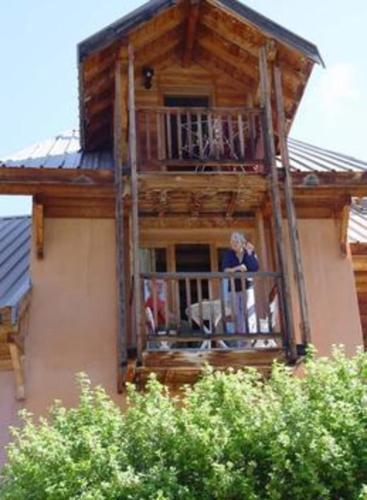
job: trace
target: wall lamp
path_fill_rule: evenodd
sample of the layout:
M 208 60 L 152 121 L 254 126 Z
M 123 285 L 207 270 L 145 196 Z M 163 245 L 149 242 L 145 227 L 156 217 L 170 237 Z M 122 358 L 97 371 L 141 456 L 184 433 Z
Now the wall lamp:
M 152 80 L 154 75 L 154 71 L 153 68 L 146 66 L 145 65 L 142 69 L 143 81 L 144 88 L 148 90 L 151 89 L 152 85 Z

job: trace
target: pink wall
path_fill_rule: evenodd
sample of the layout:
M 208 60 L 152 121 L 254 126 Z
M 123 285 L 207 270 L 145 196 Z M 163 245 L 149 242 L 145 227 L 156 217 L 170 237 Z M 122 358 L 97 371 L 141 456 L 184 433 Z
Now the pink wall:
M 116 393 L 116 331 L 115 243 L 113 220 L 64 219 L 45 219 L 45 255 L 43 260 L 37 259 L 33 252 L 31 269 L 33 288 L 30 312 L 29 331 L 26 341 L 26 363 L 25 367 L 26 395 L 25 407 L 37 416 L 43 414 L 55 399 L 61 399 L 67 407 L 77 402 L 77 391 L 74 381 L 75 373 L 82 371 L 87 373 L 94 384 L 102 384 L 117 403 L 124 405 L 124 398 Z M 354 278 L 351 260 L 340 253 L 338 238 L 338 228 L 334 220 L 300 220 L 299 224 L 313 342 L 321 355 L 328 355 L 332 345 L 343 343 L 351 355 L 362 342 L 362 336 Z M 4 457 L 2 447 L 8 439 L 7 425 L 17 423 L 16 413 L 19 407 L 15 400 L 14 374 L 10 372 L 1 372 L 0 378 L 0 464 Z M 293 303 L 297 325 L 299 321 L 297 302 L 293 283 Z
M 101 384 L 118 400 L 116 393 L 117 369 L 116 337 L 117 327 L 115 272 L 115 240 L 113 220 L 63 219 L 45 219 L 45 238 L 44 259 L 40 260 L 33 255 L 31 269 L 33 289 L 30 316 L 30 329 L 26 345 L 26 407 L 36 414 L 43 413 L 55 398 L 60 399 L 67 405 L 74 405 L 77 395 L 74 380 L 76 372 L 86 372 L 94 384 Z
M 17 414 L 22 405 L 16 402 L 15 395 L 15 380 L 13 372 L 3 371 L 5 372 L 0 372 L 0 467 L 4 462 L 6 456 L 4 446 L 9 442 L 9 426 L 18 424 Z
M 76 404 L 78 392 L 75 383 L 75 373 L 87 372 L 93 384 L 101 384 L 118 404 L 123 404 L 123 397 L 117 394 L 117 361 L 116 338 L 117 326 L 115 272 L 115 237 L 113 220 L 63 219 L 45 219 L 45 236 L 44 259 L 38 260 L 32 248 L 31 272 L 33 289 L 29 320 L 29 330 L 26 339 L 25 377 L 26 398 L 24 406 L 37 416 L 44 414 L 55 399 L 60 399 L 67 407 Z M 0 382 L 0 420 L 1 424 L 0 447 L 8 440 L 7 426 L 16 422 L 16 412 L 14 374 L 2 372 Z
M 349 355 L 355 353 L 357 346 L 363 345 L 362 334 L 352 262 L 350 256 L 345 256 L 340 252 L 339 238 L 339 227 L 335 220 L 325 219 L 300 219 L 298 223 L 304 268 L 311 327 L 312 342 L 316 347 L 320 355 L 329 355 L 332 345 L 344 344 Z M 299 325 L 299 313 L 294 282 L 292 288 L 294 314 L 297 326 Z M 291 264 L 291 256 L 288 248 L 288 259 Z

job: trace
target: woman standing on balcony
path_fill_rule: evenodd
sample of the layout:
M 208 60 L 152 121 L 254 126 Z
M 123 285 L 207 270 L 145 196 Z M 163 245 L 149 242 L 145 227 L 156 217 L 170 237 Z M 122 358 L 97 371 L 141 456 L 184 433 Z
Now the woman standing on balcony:
M 245 237 L 242 233 L 235 232 L 231 234 L 230 244 L 231 248 L 226 251 L 223 259 L 222 268 L 224 272 L 255 272 L 259 270 L 259 264 L 254 247 Z M 235 294 L 235 301 L 236 309 L 235 313 L 236 323 L 236 333 L 246 333 L 247 331 L 246 319 L 247 313 L 247 307 L 246 292 L 242 287 L 242 280 L 236 279 L 234 280 Z M 231 281 L 229 281 L 228 290 L 231 294 Z M 246 289 L 249 288 L 248 280 L 246 280 Z

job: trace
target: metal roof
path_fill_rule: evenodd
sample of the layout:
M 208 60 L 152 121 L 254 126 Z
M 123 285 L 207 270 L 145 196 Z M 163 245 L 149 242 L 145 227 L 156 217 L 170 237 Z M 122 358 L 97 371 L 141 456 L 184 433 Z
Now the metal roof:
M 83 152 L 80 147 L 78 131 L 74 130 L 36 144 L 21 151 L 0 160 L 0 167 L 48 168 L 91 169 L 114 169 L 112 152 L 108 151 Z M 288 142 L 292 171 L 311 172 L 354 172 L 367 170 L 367 162 L 359 160 L 353 157 L 322 148 L 297 140 L 289 138 Z M 278 166 L 281 167 L 281 162 L 278 157 Z
M 91 153 L 82 151 L 80 147 L 79 132 L 75 129 L 47 140 L 39 142 L 23 150 L 8 156 L 0 160 L 0 167 L 52 168 L 77 169 L 108 169 L 113 168 L 113 163 L 111 151 L 99 151 Z
M 352 206 L 350 216 L 348 230 L 348 238 L 350 243 L 367 243 L 367 198 L 363 198 L 354 202 Z
M 93 53 L 102 49 L 115 42 L 130 31 L 159 13 L 176 4 L 177 0 L 150 0 L 135 10 L 111 24 L 78 44 L 78 58 L 80 62 Z M 215 0 L 219 7 L 222 6 L 240 16 L 246 21 L 268 34 L 272 37 L 301 52 L 314 62 L 324 65 L 322 58 L 316 45 L 299 36 L 245 5 L 237 0 Z
M 17 312 L 17 306 L 22 298 L 30 288 L 30 276 L 29 272 L 31 243 L 31 217 L 27 216 L 19 217 L 6 217 L 0 218 L 0 308 L 7 306 L 12 307 L 12 317 L 14 323 Z
M 310 172 L 346 172 L 367 171 L 367 162 L 355 158 L 344 154 L 339 153 L 290 138 L 288 138 L 289 151 L 291 167 L 293 171 Z M 281 161 L 278 157 L 278 166 L 281 167 Z

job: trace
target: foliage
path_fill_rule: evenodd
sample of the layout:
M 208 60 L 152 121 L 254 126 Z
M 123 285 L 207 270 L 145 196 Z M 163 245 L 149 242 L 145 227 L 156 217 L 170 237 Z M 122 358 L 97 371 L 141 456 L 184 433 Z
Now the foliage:
M 367 355 L 359 353 L 352 359 L 348 359 L 341 350 L 336 350 L 331 359 L 307 360 L 304 377 L 295 377 L 285 366 L 275 365 L 271 379 L 265 381 L 254 371 L 215 373 L 209 370 L 205 377 L 192 388 L 186 388 L 180 400 L 169 395 L 168 390 L 152 378 L 145 393 L 129 388 L 130 406 L 123 415 L 101 388 L 91 388 L 86 376 L 79 376 L 81 392 L 78 408 L 66 410 L 59 403 L 55 404 L 48 419 L 34 425 L 30 415 L 24 414 L 25 426 L 14 431 L 14 442 L 8 448 L 9 462 L 5 467 L 0 488 L 0 497 L 5 500 L 122 499 L 273 499 L 367 499 L 367 420 Z

